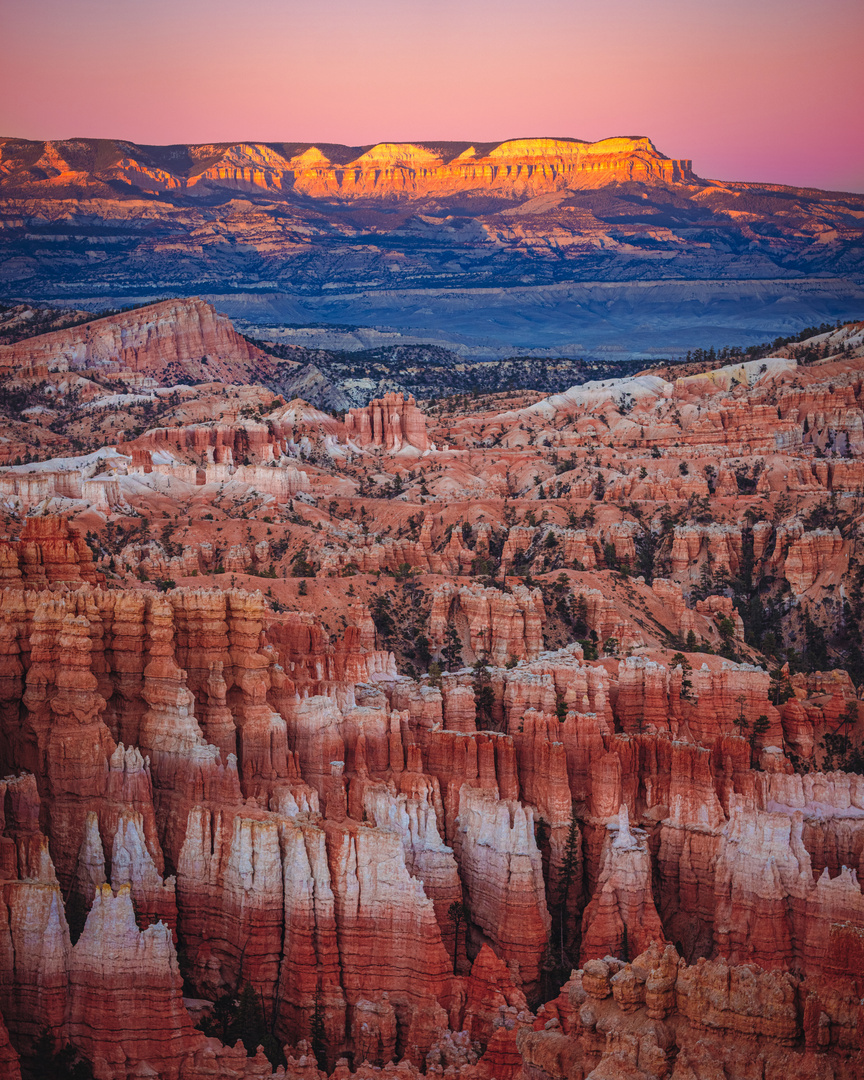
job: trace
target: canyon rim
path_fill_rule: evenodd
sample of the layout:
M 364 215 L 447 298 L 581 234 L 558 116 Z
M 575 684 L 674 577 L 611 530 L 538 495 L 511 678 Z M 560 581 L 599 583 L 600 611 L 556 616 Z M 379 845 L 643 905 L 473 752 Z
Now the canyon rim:
M 860 6 L 844 0 L 796 5 L 579 4 L 391 3 L 156 0 L 144 10 L 37 0 L 8 6 L 0 52 L 0 302 L 0 1077 L 37 1080 L 861 1080 L 864 1064 L 864 167 L 860 150 Z

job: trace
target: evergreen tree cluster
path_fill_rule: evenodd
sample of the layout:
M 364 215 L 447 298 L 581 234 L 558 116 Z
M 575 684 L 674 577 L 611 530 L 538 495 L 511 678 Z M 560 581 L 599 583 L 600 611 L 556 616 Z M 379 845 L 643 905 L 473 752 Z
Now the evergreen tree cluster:
M 217 1038 L 226 1045 L 234 1046 L 238 1039 L 242 1042 L 249 1057 L 253 1057 L 260 1045 L 274 1069 L 287 1064 L 285 1056 L 279 1043 L 266 1019 L 261 997 L 251 984 L 245 983 L 237 993 L 225 993 L 214 1002 L 212 1013 L 201 1021 L 198 1026 L 205 1035 Z

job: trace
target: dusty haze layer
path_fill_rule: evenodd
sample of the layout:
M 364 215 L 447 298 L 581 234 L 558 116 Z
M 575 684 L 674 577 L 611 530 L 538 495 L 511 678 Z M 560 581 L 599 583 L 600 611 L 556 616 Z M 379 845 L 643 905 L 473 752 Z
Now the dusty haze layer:
M 619 357 L 676 354 L 718 341 L 741 344 L 859 313 L 864 305 L 863 195 L 699 179 L 688 160 L 667 159 L 645 136 L 586 142 L 570 139 L 517 139 L 495 144 L 382 143 L 365 147 L 274 143 L 153 147 L 112 140 L 0 141 L 0 288 L 8 298 L 57 299 L 89 308 L 189 293 L 205 294 L 231 315 L 260 324 L 334 323 L 391 328 L 403 339 L 431 341 L 476 357 L 496 357 L 518 350 Z M 315 345 L 308 331 L 294 343 Z
M 126 313 L 0 346 L 0 777 L 0 1071 L 11 1078 L 52 1076 L 59 1052 L 105 1080 L 727 1080 L 857 1080 L 864 1070 L 864 893 L 864 715 L 858 695 L 864 681 L 864 322 L 850 324 L 750 361 L 655 366 L 624 378 L 596 379 L 551 395 L 521 391 L 420 401 L 395 392 L 335 415 L 264 386 L 278 365 L 201 300 L 188 298 Z

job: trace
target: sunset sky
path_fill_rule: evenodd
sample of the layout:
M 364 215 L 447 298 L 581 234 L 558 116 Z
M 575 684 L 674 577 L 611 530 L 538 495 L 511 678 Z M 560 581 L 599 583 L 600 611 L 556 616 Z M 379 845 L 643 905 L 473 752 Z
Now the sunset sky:
M 31 138 L 120 137 L 147 143 L 234 141 L 326 141 L 352 144 L 427 139 L 487 141 L 529 135 L 564 135 L 593 140 L 616 134 L 646 134 L 669 157 L 691 157 L 700 176 L 864 190 L 864 4 L 859 0 L 654 0 L 362 0 L 85 0 L 5 0 L 0 11 L 0 135 Z

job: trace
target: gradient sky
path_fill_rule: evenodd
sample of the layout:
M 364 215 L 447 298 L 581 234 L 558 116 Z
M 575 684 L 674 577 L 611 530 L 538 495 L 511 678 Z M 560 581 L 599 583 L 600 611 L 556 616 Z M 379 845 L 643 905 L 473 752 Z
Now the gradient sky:
M 0 0 L 0 134 L 25 138 L 116 137 L 147 143 L 234 141 L 326 141 L 352 144 L 425 139 L 490 141 L 525 135 L 564 135 L 593 140 L 617 134 L 646 134 L 668 156 L 693 158 L 695 172 L 706 177 L 783 183 L 864 191 L 864 2 L 858 0 L 399 0 Z

